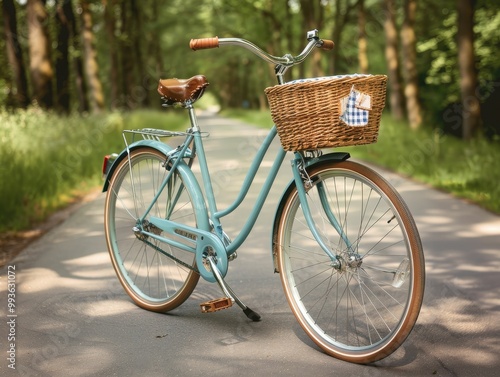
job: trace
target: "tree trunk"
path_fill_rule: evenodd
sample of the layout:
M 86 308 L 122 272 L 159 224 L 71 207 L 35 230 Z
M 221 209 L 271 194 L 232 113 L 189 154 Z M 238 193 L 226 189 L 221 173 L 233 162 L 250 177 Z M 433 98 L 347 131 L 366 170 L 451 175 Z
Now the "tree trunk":
M 369 68 L 369 64 L 367 52 L 367 47 L 366 24 L 366 13 L 364 5 L 364 0 L 360 0 L 358 6 L 358 53 L 359 69 L 359 73 L 365 74 L 368 73 Z
M 118 99 L 119 87 L 118 89 L 119 65 L 118 54 L 116 46 L 117 42 L 115 36 L 116 23 L 115 12 L 115 6 L 116 0 L 109 0 L 105 2 L 105 11 L 104 15 L 106 28 L 108 39 L 110 66 L 110 104 L 111 109 L 115 109 L 119 106 Z
M 141 47 L 148 43 L 144 36 L 142 24 L 143 17 L 143 13 L 141 5 L 137 0 L 131 0 L 133 25 L 132 32 L 133 46 L 135 53 L 135 65 L 136 69 L 135 92 L 133 93 L 136 106 L 149 106 L 149 99 L 144 83 L 147 76 L 146 64 L 146 60 L 143 53 L 144 49 Z
M 340 60 L 340 55 L 342 43 L 342 36 L 344 29 L 345 25 L 349 22 L 351 13 L 358 5 L 361 0 L 351 3 L 348 1 L 337 0 L 335 3 L 335 15 L 334 19 L 333 40 L 335 44 L 335 47 L 333 51 L 333 57 L 331 60 L 331 65 L 330 69 L 332 74 L 337 74 L 337 72 Z
M 81 53 L 82 49 L 81 46 L 81 42 L 79 30 L 77 27 L 76 19 L 72 7 L 68 7 L 66 16 L 68 20 L 71 29 L 73 49 L 77 52 L 73 58 L 74 69 L 75 79 L 75 87 L 78 100 L 78 111 L 81 113 L 89 111 L 89 102 L 87 96 L 87 88 L 84 75 L 83 60 L 82 62 Z
M 163 60 L 163 54 L 161 45 L 160 40 L 157 36 L 153 35 L 152 40 L 150 47 L 152 50 L 151 56 L 155 57 L 155 65 L 157 76 L 155 79 L 159 79 L 161 73 L 164 65 Z M 153 14 L 151 20 L 155 19 L 161 5 L 159 5 L 160 0 L 153 0 L 152 11 L 153 9 Z
M 40 0 L 28 0 L 27 5 L 28 31 L 29 39 L 30 69 L 34 91 L 34 98 L 43 108 L 51 108 L 53 105 L 53 91 L 52 86 L 53 74 L 53 70 L 51 62 L 50 53 L 51 46 L 47 29 L 46 24 L 48 16 L 45 7 L 44 2 Z
M 92 29 L 92 18 L 88 1 L 86 0 L 81 0 L 80 2 L 82 10 L 82 27 L 84 58 L 84 62 L 85 74 L 89 88 L 89 97 L 90 107 L 93 112 L 98 112 L 104 108 L 104 99 L 101 82 L 98 76 L 98 64 L 96 58 L 96 54 L 93 42 L 94 37 Z
M 70 111 L 70 96 L 69 79 L 70 75 L 69 58 L 68 54 L 69 50 L 69 44 L 71 37 L 71 28 L 70 21 L 68 14 L 72 15 L 72 5 L 71 0 L 63 0 L 58 5 L 56 10 L 57 34 L 57 43 L 56 72 L 56 106 L 58 110 L 67 113 Z
M 301 8 L 301 12 L 303 16 L 303 23 L 305 27 L 308 31 L 316 29 L 321 30 L 323 22 L 324 13 L 322 9 L 321 1 L 317 0 L 301 0 L 300 3 Z M 325 76 L 324 70 L 321 65 L 321 61 L 322 53 L 319 49 L 315 49 L 312 53 L 311 66 L 312 77 Z
M 405 83 L 405 90 L 404 90 L 410 127 L 414 129 L 418 128 L 422 124 L 421 108 L 418 96 L 419 95 L 418 84 L 418 74 L 416 64 L 416 38 L 414 28 L 416 14 L 417 0 L 405 0 L 404 9 L 404 20 L 401 32 L 403 52 L 403 59 Z
M 464 140 L 470 140 L 479 131 L 481 123 L 480 103 L 476 94 L 477 82 L 477 73 L 475 67 L 474 38 L 473 26 L 474 12 L 474 0 L 458 0 L 458 57 L 460 73 L 460 84 L 462 104 L 462 136 Z
M 401 121 L 404 117 L 404 101 L 399 60 L 399 50 L 398 35 L 396 23 L 394 0 L 385 0 L 385 4 L 386 18 L 384 22 L 384 26 L 386 39 L 386 44 L 385 55 L 387 63 L 391 113 L 394 118 Z
M 5 29 L 7 55 L 12 71 L 15 84 L 16 92 L 15 94 L 17 105 L 21 107 L 27 107 L 29 103 L 27 78 L 22 55 L 22 50 L 18 38 L 16 12 L 14 2 L 13 0 L 3 0 L 2 4 Z
M 335 15 L 334 19 L 333 40 L 334 44 L 335 42 L 335 47 L 333 51 L 333 57 L 331 60 L 331 74 L 337 74 L 338 67 L 340 59 L 340 54 L 341 50 L 340 48 L 342 44 L 341 39 L 343 28 L 342 20 L 341 7 L 342 1 L 339 0 L 335 2 Z
M 131 18 L 130 1 L 120 1 L 121 11 L 121 35 L 119 47 L 120 49 L 121 76 L 122 90 L 121 106 L 130 108 L 134 107 L 130 96 L 134 79 L 134 67 L 133 60 L 130 58 L 134 53 L 130 36 L 131 24 L 132 26 Z

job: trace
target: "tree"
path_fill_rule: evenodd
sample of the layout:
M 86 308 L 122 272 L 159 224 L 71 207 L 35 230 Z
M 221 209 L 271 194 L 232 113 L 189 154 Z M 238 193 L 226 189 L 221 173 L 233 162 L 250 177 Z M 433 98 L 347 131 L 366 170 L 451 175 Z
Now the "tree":
M 335 2 L 334 22 L 333 33 L 333 40 L 335 44 L 335 48 L 333 51 L 334 55 L 331 61 L 331 72 L 335 73 L 338 68 L 340 59 L 340 55 L 342 43 L 342 35 L 346 26 L 348 25 L 351 16 L 351 12 L 357 7 L 360 0 L 353 2 L 348 1 L 350 0 L 339 0 Z
M 2 6 L 5 30 L 7 53 L 10 67 L 12 71 L 15 84 L 17 105 L 25 108 L 29 103 L 28 90 L 28 86 L 22 51 L 18 38 L 17 23 L 15 6 L 13 0 L 2 0 Z
M 39 0 L 27 0 L 27 10 L 29 41 L 30 69 L 34 91 L 34 98 L 43 108 L 51 108 L 53 105 L 53 91 L 52 87 L 53 71 L 51 60 L 51 45 L 47 28 L 47 24 L 48 16 L 45 7 L 45 1 Z
M 89 99 L 91 110 L 94 112 L 98 112 L 104 108 L 104 97 L 101 82 L 98 75 L 98 65 L 96 57 L 96 52 L 94 46 L 94 37 L 92 29 L 92 16 L 91 14 L 88 0 L 81 0 L 80 4 L 82 12 L 82 35 L 83 39 L 84 61 L 85 74 L 89 88 Z
M 118 79 L 119 75 L 119 62 L 117 46 L 117 40 L 115 36 L 116 30 L 116 19 L 115 15 L 116 11 L 116 0 L 103 0 L 105 7 L 105 11 L 104 15 L 107 35 L 109 48 L 109 55 L 110 69 L 109 73 L 110 81 L 110 106 L 113 110 L 118 107 L 118 103 L 119 83 Z
M 301 0 L 300 2 L 301 12 L 303 16 L 303 21 L 304 29 L 308 31 L 316 29 L 322 29 L 324 18 L 324 13 L 323 5 L 321 0 Z M 321 66 L 321 62 L 322 52 L 319 50 L 313 50 L 311 60 L 312 68 L 312 77 L 324 76 L 325 72 Z
M 405 89 L 404 91 L 406 99 L 407 111 L 410 127 L 414 129 L 420 127 L 422 121 L 421 108 L 419 100 L 418 79 L 418 73 L 416 63 L 416 39 L 414 27 L 417 7 L 417 0 L 405 0 L 404 5 L 404 19 L 401 31 L 401 35 L 403 51 L 403 62 L 405 82 Z
M 366 23 L 366 15 L 365 4 L 364 0 L 360 0 L 358 4 L 358 51 L 359 73 L 368 74 L 369 64 L 367 52 L 367 46 Z
M 78 110 L 80 113 L 89 111 L 90 105 L 87 96 L 87 87 L 85 79 L 84 68 L 83 66 L 81 42 L 80 34 L 76 19 L 72 7 L 68 7 L 66 16 L 71 27 L 73 48 L 76 54 L 73 58 L 74 73 L 75 79 L 75 88 L 78 100 Z
M 396 24 L 396 12 L 394 0 L 385 0 L 385 11 L 386 15 L 384 23 L 384 27 L 386 40 L 385 56 L 387 64 L 391 114 L 396 119 L 401 121 L 404 117 L 404 101 L 402 89 L 402 83 L 399 60 L 399 53 L 398 32 Z
M 481 119 L 480 104 L 476 92 L 478 86 L 477 73 L 475 67 L 474 38 L 474 33 L 473 29 L 474 23 L 474 0 L 457 0 L 458 12 L 458 33 L 457 38 L 458 56 L 458 60 L 460 72 L 460 84 L 462 107 L 462 133 L 463 139 L 469 140 L 479 131 Z
M 70 88 L 69 81 L 70 75 L 69 54 L 69 44 L 71 37 L 71 31 L 72 7 L 71 0 L 61 0 L 57 6 L 56 10 L 57 38 L 57 52 L 55 65 L 56 69 L 56 106 L 60 112 L 70 113 Z
M 130 35 L 132 28 L 132 14 L 130 1 L 121 0 L 120 14 L 121 16 L 120 23 L 121 27 L 120 32 L 120 56 L 121 76 L 122 92 L 125 95 L 129 95 L 132 91 L 134 79 L 134 60 L 131 58 L 134 54 L 132 43 Z M 130 100 L 130 98 L 121 99 L 123 105 L 130 107 L 133 105 Z

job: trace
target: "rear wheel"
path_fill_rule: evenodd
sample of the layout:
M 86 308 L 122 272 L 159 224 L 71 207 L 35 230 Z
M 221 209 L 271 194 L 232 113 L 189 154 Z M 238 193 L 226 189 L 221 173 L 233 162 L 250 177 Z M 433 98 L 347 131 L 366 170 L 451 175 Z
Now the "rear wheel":
M 164 154 L 152 148 L 144 147 L 131 151 L 129 158 L 125 157 L 119 164 L 110 180 L 105 203 L 105 231 L 108 248 L 115 271 L 126 292 L 138 306 L 148 310 L 165 312 L 174 309 L 185 301 L 193 291 L 199 279 L 199 274 L 193 270 L 195 266 L 195 254 L 191 253 L 143 235 L 135 229 L 138 227 L 160 236 L 165 236 L 162 231 L 148 221 L 149 215 L 141 222 L 138 218 L 143 215 L 157 193 L 169 170 L 165 165 L 166 158 Z M 175 171 L 150 212 L 151 216 L 173 220 L 186 225 L 197 227 L 196 215 L 190 194 L 178 171 Z M 180 237 L 177 242 L 187 242 Z
M 314 184 L 307 191 L 307 199 L 313 219 L 324 242 L 336 257 L 333 261 L 318 245 L 307 225 L 295 186 L 289 190 L 280 207 L 279 220 L 274 237 L 280 275 L 287 299 L 294 314 L 301 326 L 314 342 L 328 354 L 350 362 L 367 363 L 379 360 L 394 352 L 403 342 L 413 328 L 419 313 L 424 293 L 424 258 L 418 231 L 407 207 L 397 192 L 379 175 L 367 167 L 350 161 L 337 163 L 325 162 L 308 167 L 308 173 Z

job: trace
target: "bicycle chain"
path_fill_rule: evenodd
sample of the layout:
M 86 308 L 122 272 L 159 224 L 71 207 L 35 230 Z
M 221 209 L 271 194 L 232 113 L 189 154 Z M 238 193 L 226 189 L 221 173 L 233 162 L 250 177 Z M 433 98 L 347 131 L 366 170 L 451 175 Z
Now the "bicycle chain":
M 156 245 L 146 240 L 142 241 L 155 250 L 162 253 L 164 255 L 173 260 L 177 263 L 195 272 L 199 273 L 198 269 L 197 268 L 192 266 L 177 258 L 171 254 L 168 253 Z

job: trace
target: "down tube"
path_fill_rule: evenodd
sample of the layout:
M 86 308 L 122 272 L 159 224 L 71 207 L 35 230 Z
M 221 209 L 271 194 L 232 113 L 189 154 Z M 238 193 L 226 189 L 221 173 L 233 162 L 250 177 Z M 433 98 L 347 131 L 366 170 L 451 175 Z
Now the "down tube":
M 236 251 L 246 239 L 253 227 L 273 184 L 287 152 L 280 147 L 275 159 L 275 160 L 263 186 L 262 187 L 256 202 L 251 213 L 250 214 L 248 219 L 238 235 L 227 248 L 228 254 L 230 254 Z

